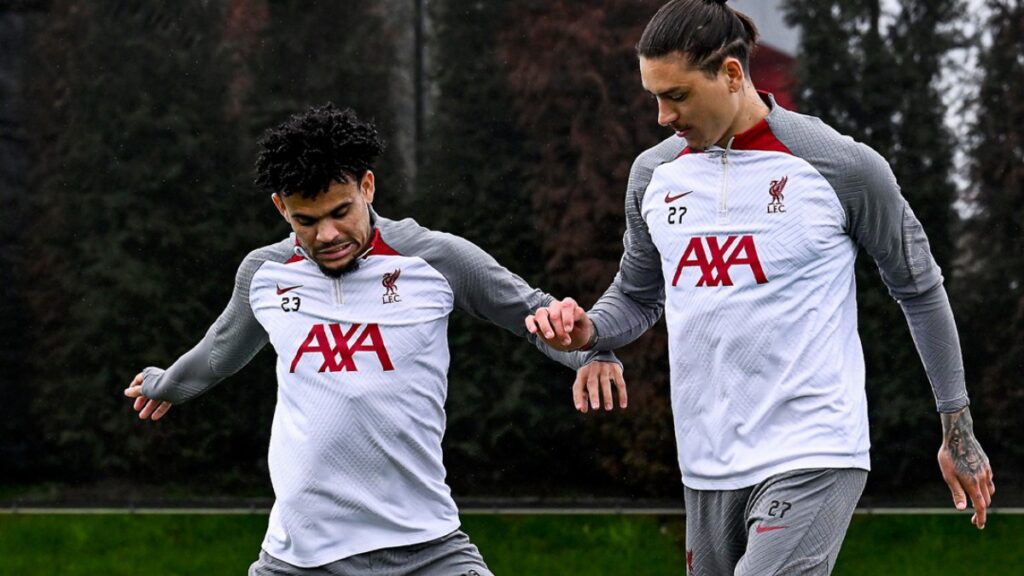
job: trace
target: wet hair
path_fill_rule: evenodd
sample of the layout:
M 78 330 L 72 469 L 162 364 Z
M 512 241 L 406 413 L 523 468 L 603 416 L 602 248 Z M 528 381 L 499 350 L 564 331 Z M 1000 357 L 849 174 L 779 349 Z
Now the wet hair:
M 267 130 L 259 140 L 255 183 L 264 189 L 285 196 L 300 192 L 304 198 L 313 198 L 326 191 L 334 181 L 345 183 L 352 181 L 359 183 L 385 148 L 373 123 L 359 119 L 351 109 L 339 109 L 330 103 L 321 106 L 315 106 L 303 113 L 294 115 L 278 126 Z
M 677 51 L 685 55 L 691 65 L 710 76 L 716 75 L 726 57 L 734 57 L 739 60 L 745 72 L 749 75 L 749 57 L 758 39 L 758 31 L 750 17 L 726 5 L 727 0 L 672 0 L 661 7 L 647 25 L 636 48 L 638 55 L 647 58 L 660 58 Z

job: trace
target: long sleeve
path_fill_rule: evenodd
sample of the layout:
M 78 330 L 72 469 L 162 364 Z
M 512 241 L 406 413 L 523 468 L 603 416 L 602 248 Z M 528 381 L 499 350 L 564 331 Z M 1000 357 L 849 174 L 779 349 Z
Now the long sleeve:
M 938 409 L 943 412 L 956 411 L 968 405 L 961 352 L 957 331 L 943 285 L 941 270 L 932 256 L 926 234 L 904 197 L 888 163 L 874 150 L 847 137 L 840 136 L 817 119 L 800 122 L 776 122 L 772 128 L 789 149 L 812 164 L 832 184 L 845 215 L 845 232 L 874 259 L 891 296 L 901 305 L 932 388 Z
M 241 370 L 268 343 L 268 335 L 253 314 L 249 301 L 249 288 L 254 274 L 268 257 L 289 251 L 288 241 L 252 252 L 241 264 L 236 275 L 234 289 L 230 300 L 225 309 L 209 329 L 201 341 L 165 370 L 151 366 L 144 370 L 143 395 L 149 398 L 179 403 L 187 401 L 208 391 L 225 378 Z
M 849 187 L 850 194 L 840 197 L 848 216 L 848 231 L 876 262 L 884 282 L 893 298 L 900 303 L 931 385 L 938 410 L 942 412 L 958 411 L 969 404 L 965 381 L 961 350 L 957 330 L 939 267 L 932 256 L 926 235 L 921 224 L 902 195 L 890 168 L 882 157 L 861 146 L 860 181 L 864 185 Z
M 554 350 L 526 330 L 524 319 L 537 309 L 548 305 L 554 298 L 526 283 L 522 278 L 503 267 L 491 256 L 471 242 L 453 235 L 429 230 L 419 226 L 411 219 L 382 223 L 382 233 L 389 244 L 402 254 L 421 257 L 444 276 L 452 288 L 456 307 L 476 317 L 490 322 L 528 340 L 546 356 L 574 370 L 594 360 L 619 362 L 612 354 L 600 354 L 594 351 L 565 353 Z
M 626 229 L 623 240 L 624 248 L 619 271 L 609 287 L 589 312 L 597 334 L 593 349 L 610 350 L 626 345 L 639 337 L 660 318 L 664 308 L 665 294 L 659 254 L 653 243 L 646 223 L 642 217 L 640 208 L 645 191 L 655 170 L 659 165 L 676 157 L 684 145 L 684 139 L 673 136 L 640 155 L 632 165 L 625 200 Z

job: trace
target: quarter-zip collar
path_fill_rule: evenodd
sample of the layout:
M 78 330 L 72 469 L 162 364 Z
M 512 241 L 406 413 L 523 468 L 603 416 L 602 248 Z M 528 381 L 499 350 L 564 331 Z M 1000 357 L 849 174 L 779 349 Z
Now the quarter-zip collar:
M 769 109 L 768 115 L 746 131 L 733 135 L 725 148 L 715 145 L 710 146 L 704 150 L 697 150 L 687 146 L 679 155 L 706 153 L 727 154 L 733 151 L 744 151 L 749 150 L 781 152 L 791 154 L 790 150 L 776 138 L 771 130 L 770 125 L 779 110 L 783 110 L 776 102 L 773 95 L 767 92 L 759 91 L 758 93 Z

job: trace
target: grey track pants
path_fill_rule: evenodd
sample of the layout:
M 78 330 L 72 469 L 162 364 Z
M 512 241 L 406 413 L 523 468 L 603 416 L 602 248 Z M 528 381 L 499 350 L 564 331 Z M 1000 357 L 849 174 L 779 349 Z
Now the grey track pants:
M 828 576 L 833 568 L 852 516 L 866 482 L 867 472 L 859 469 L 815 469 L 793 471 L 773 476 L 753 487 L 738 490 L 708 491 L 685 489 L 686 522 L 687 574 L 691 576 L 769 576 L 777 574 L 804 576 Z

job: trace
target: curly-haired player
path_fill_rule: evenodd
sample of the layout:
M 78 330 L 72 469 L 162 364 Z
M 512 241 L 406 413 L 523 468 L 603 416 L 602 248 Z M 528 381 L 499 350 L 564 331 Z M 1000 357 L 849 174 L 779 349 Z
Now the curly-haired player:
M 858 333 L 854 262 L 860 247 L 876 261 L 888 290 L 902 307 L 930 381 L 944 431 L 938 461 L 957 508 L 963 510 L 969 495 L 975 510 L 972 522 L 982 529 L 995 487 L 989 463 L 973 433 L 958 337 L 940 271 L 931 254 L 923 228 L 904 198 L 886 161 L 874 151 L 813 118 L 782 109 L 769 94 L 756 91 L 749 75 L 748 57 L 758 38 L 755 23 L 720 0 L 671 0 L 649 22 L 637 47 L 642 83 L 657 103 L 658 121 L 676 134 L 640 155 L 633 165 L 626 194 L 626 250 L 613 284 L 587 314 L 568 299 L 527 318 L 528 327 L 559 349 L 619 347 L 638 337 L 665 312 L 668 330 L 672 406 L 686 506 L 688 574 L 700 575 L 823 575 L 831 572 L 870 466 L 864 358 Z
M 273 203 L 295 232 L 289 238 L 251 252 L 240 265 L 230 303 L 199 344 L 166 369 L 145 368 L 125 391 L 142 419 L 160 419 L 172 405 L 198 396 L 243 367 L 269 341 L 277 354 L 278 392 L 267 463 L 276 497 L 259 559 L 250 567 L 250 575 L 382 574 L 439 576 L 491 574 L 475 546 L 459 528 L 458 512 L 446 482 L 441 450 L 449 355 L 447 341 L 448 316 L 456 307 L 533 340 L 521 324 L 523 315 L 554 300 L 505 269 L 476 246 L 461 238 L 424 229 L 411 220 L 394 221 L 378 216 L 371 207 L 375 192 L 373 165 L 383 147 L 372 125 L 328 104 L 294 117 L 261 138 L 256 182 L 272 194 Z M 556 353 L 535 342 L 547 355 L 576 370 L 596 357 L 594 353 Z M 597 363 L 605 378 L 614 380 L 625 402 L 621 370 L 613 356 Z

